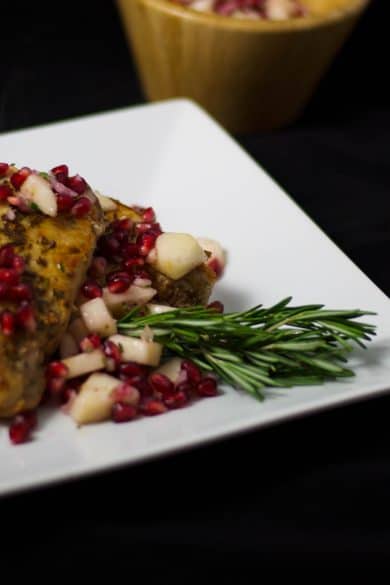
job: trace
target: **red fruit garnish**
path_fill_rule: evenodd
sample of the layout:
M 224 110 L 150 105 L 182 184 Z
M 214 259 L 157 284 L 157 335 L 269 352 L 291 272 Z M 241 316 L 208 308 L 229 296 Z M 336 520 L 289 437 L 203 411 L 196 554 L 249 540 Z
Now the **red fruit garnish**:
M 149 416 L 153 416 L 165 413 L 168 410 L 162 401 L 154 399 L 147 399 L 142 402 L 140 406 L 140 410 L 144 415 Z
M 188 379 L 191 383 L 196 384 L 201 380 L 202 375 L 198 367 L 192 362 L 188 360 L 184 360 L 181 366 L 183 370 L 187 373 Z
M 50 363 L 49 363 L 46 369 L 46 376 L 49 378 L 66 378 L 68 374 L 68 369 L 66 365 L 62 362 L 60 361 L 54 361 Z
M 81 291 L 82 293 L 86 298 L 91 299 L 102 297 L 102 290 L 101 288 L 96 282 L 92 281 L 88 281 L 82 286 Z
M 93 258 L 89 271 L 89 274 L 93 277 L 97 278 L 102 276 L 105 274 L 107 267 L 107 261 L 104 257 L 100 256 L 96 256 L 98 257 Z
M 0 315 L 0 327 L 4 335 L 9 336 L 13 334 L 15 329 L 15 317 L 10 311 L 6 310 Z
M 120 423 L 127 422 L 134 419 L 137 415 L 137 409 L 133 406 L 129 404 L 122 402 L 118 402 L 113 405 L 111 414 L 113 422 Z
M 157 395 L 161 395 L 161 397 L 171 396 L 175 390 L 172 381 L 168 377 L 163 374 L 157 373 L 152 373 L 149 377 L 148 381 L 153 390 Z
M 31 305 L 26 301 L 22 301 L 21 305 L 16 314 L 16 318 L 18 325 L 27 330 L 31 332 L 36 331 L 36 321 L 33 309 Z
M 19 283 L 19 274 L 16 270 L 8 268 L 0 268 L 0 281 L 6 283 L 10 285 L 15 285 Z
M 137 376 L 144 376 L 146 372 L 146 368 L 134 362 L 126 362 L 120 364 L 119 369 L 119 377 L 123 380 Z
M 12 421 L 9 428 L 9 438 L 13 444 L 20 444 L 25 442 L 29 439 L 32 430 L 36 427 L 37 423 L 37 417 L 35 411 L 26 411 L 15 416 Z
M 11 189 L 8 185 L 0 185 L 0 201 L 4 201 L 8 199 L 7 198 L 13 195 L 13 191 Z
M 154 209 L 151 207 L 147 207 L 149 208 L 146 208 L 142 215 L 142 218 L 144 222 L 148 222 L 150 223 L 155 221 L 156 217 L 156 215 Z
M 66 382 L 65 378 L 61 377 L 54 377 L 47 380 L 47 382 L 46 387 L 50 394 L 57 397 L 62 395 L 65 387 Z
M 129 287 L 131 283 L 131 279 L 130 275 L 126 272 L 116 272 L 110 274 L 107 279 L 107 285 L 110 292 L 114 294 L 119 294 L 125 292 Z
M 68 177 L 69 171 L 68 166 L 65 164 L 61 164 L 51 169 L 51 172 L 59 182 L 64 183 L 65 183 Z
M 57 197 L 57 207 L 59 212 L 66 212 L 70 211 L 73 206 L 75 202 L 75 198 L 73 197 L 69 194 L 58 194 Z
M 219 313 L 223 313 L 224 311 L 224 307 L 223 303 L 217 300 L 208 305 L 207 307 L 208 309 L 212 309 L 218 312 Z
M 139 254 L 142 256 L 147 256 L 154 247 L 155 245 L 156 238 L 157 236 L 148 232 L 141 234 L 137 237 L 137 243 L 139 246 Z
M 79 175 L 75 175 L 68 178 L 66 182 L 66 185 L 71 189 L 80 195 L 81 195 L 85 192 L 87 188 L 87 184 L 85 180 Z
M 8 296 L 10 288 L 8 284 L 0 282 L 0 300 L 4 299 L 8 299 Z
M 205 376 L 197 385 L 196 390 L 197 394 L 202 397 L 212 397 L 218 395 L 217 382 L 214 378 Z
M 31 173 L 31 171 L 28 167 L 24 167 L 20 169 L 21 170 L 15 172 L 10 178 L 11 183 L 16 190 L 19 190 L 22 185 L 27 178 Z
M 104 352 L 106 356 L 114 361 L 116 367 L 118 367 L 121 361 L 121 352 L 119 347 L 113 342 L 109 340 L 106 340 L 104 344 Z
M 0 162 L 0 177 L 4 176 L 7 172 L 9 168 L 9 164 L 8 163 Z
M 13 267 L 13 265 L 15 254 L 14 248 L 11 244 L 7 244 L 1 247 L 0 248 L 0 267 Z
M 76 200 L 71 209 L 71 214 L 78 218 L 79 218 L 83 217 L 88 214 L 91 210 L 92 206 L 91 200 L 89 198 L 85 197 L 80 197 L 80 198 Z
M 180 408 L 186 405 L 188 401 L 188 397 L 186 393 L 182 390 L 177 390 L 171 395 L 167 396 L 162 400 L 164 400 L 164 404 L 170 409 L 175 409 Z
M 24 283 L 20 283 L 9 288 L 8 299 L 15 301 L 28 301 L 32 299 L 32 291 L 29 285 Z
M 81 340 L 80 345 L 80 349 L 84 352 L 90 352 L 101 347 L 102 342 L 101 338 L 98 334 L 94 333 L 91 333 L 83 339 Z
M 18 274 L 22 274 L 25 268 L 25 263 L 24 259 L 20 256 L 15 254 L 12 261 L 12 267 Z

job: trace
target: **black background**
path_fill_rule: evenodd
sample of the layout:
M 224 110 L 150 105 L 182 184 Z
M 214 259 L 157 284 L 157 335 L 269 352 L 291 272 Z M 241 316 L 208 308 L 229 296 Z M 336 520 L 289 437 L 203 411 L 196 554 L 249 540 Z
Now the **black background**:
M 310 571 L 312 582 L 336 582 L 344 567 L 347 580 L 371 576 L 387 564 L 390 550 L 390 398 L 385 396 L 330 412 L 322 413 L 159 461 L 68 484 L 0 500 L 1 564 L 14 568 L 16 576 L 52 581 L 64 577 L 76 582 L 133 582 L 136 578 L 142 582 L 184 583 L 194 580 L 210 583 L 260 582 L 285 571 L 291 576 Z M 290 128 L 268 134 L 237 136 L 242 145 L 273 175 L 328 234 L 388 295 L 390 291 L 389 146 L 390 132 L 387 1 L 374 0 L 321 86 L 302 119 Z M 13 2 L 1 7 L 0 52 L 0 132 L 142 102 L 142 95 L 112 1 L 69 2 L 61 4 Z

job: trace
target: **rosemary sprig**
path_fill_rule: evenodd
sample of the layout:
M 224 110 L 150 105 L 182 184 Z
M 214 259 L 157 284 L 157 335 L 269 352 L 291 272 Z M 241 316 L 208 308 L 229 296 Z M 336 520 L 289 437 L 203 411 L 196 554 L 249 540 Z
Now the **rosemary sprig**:
M 118 323 L 122 334 L 139 337 L 146 325 L 153 329 L 155 339 L 162 343 L 168 352 L 193 361 L 203 370 L 215 373 L 226 383 L 249 392 L 259 398 L 263 398 L 262 388 L 267 387 L 289 387 L 295 385 L 320 384 L 326 380 L 355 375 L 343 365 L 356 343 L 363 347 L 375 334 L 375 326 L 355 319 L 376 313 L 358 310 L 327 310 L 321 305 L 290 306 L 291 296 L 269 308 L 259 305 L 246 311 L 221 314 L 212 309 L 200 306 L 173 310 L 159 314 L 143 315 L 140 308 L 135 308 Z

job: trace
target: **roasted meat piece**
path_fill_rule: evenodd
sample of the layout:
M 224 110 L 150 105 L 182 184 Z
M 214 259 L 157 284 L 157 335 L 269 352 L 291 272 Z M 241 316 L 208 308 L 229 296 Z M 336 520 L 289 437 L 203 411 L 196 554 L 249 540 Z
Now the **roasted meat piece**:
M 81 177 L 67 177 L 67 172 L 47 175 L 33 172 L 28 169 L 18 170 L 0 162 L 0 417 L 8 417 L 24 410 L 34 408 L 40 401 L 44 388 L 44 362 L 56 349 L 67 327 L 76 295 L 85 277 L 98 238 L 104 229 L 104 216 L 97 199 Z

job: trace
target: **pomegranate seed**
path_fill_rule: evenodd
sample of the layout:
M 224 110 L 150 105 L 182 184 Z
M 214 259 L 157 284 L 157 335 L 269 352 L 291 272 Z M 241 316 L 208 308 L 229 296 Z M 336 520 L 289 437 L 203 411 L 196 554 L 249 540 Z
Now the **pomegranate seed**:
M 134 377 L 126 378 L 126 383 L 136 388 L 144 397 L 149 396 L 147 397 L 152 396 L 153 392 L 147 380 L 144 376 L 132 376 Z
M 133 226 L 133 221 L 129 218 L 124 218 L 122 219 L 113 221 L 110 225 L 109 227 L 115 232 L 124 230 L 125 231 L 130 232 Z
M 76 176 L 69 177 L 66 182 L 66 185 L 71 189 L 80 195 L 81 195 L 85 192 L 87 188 L 87 184 L 85 180 L 79 175 L 74 175 Z
M 11 312 L 6 310 L 0 315 L 0 326 L 2 331 L 4 335 L 9 336 L 13 334 L 15 329 L 15 318 L 14 316 Z
M 113 405 L 112 410 L 111 417 L 112 415 L 112 420 L 116 423 L 120 423 L 127 422 L 134 419 L 137 415 L 137 410 L 134 406 L 127 404 L 123 402 L 118 402 Z
M 9 290 L 9 294 L 8 296 L 10 300 L 28 301 L 32 299 L 32 291 L 29 285 L 24 283 L 20 283 L 11 287 Z
M 13 195 L 13 192 L 9 186 L 5 185 L 0 185 L 0 201 L 4 201 L 6 200 Z
M 81 291 L 84 296 L 89 299 L 92 299 L 102 297 L 102 290 L 100 286 L 95 282 L 91 281 L 87 281 L 82 287 Z
M 114 235 L 109 235 L 107 236 L 103 236 L 99 241 L 99 247 L 103 255 L 109 259 L 114 255 L 119 253 L 121 249 L 121 245 Z
M 149 208 L 146 208 L 142 215 L 142 218 L 144 222 L 154 222 L 156 218 L 155 212 L 153 208 L 151 207 L 147 207 Z
M 99 335 L 95 333 L 92 333 L 87 336 L 81 340 L 80 345 L 80 349 L 84 352 L 90 352 L 101 347 L 101 339 Z
M 69 194 L 58 194 L 57 197 L 57 203 L 58 211 L 61 212 L 66 212 L 70 211 L 75 201 L 74 197 L 73 197 Z
M 130 243 L 125 246 L 124 245 L 123 253 L 123 257 L 126 258 L 133 258 L 139 255 L 139 246 L 134 243 Z
M 133 258 L 129 258 L 123 263 L 123 267 L 131 273 L 133 271 L 134 267 L 141 266 L 145 265 L 145 261 L 143 258 L 139 257 L 135 257 Z
M 188 397 L 193 393 L 194 387 L 191 383 L 187 381 L 182 381 L 184 382 L 180 382 L 176 387 L 176 391 L 183 392 L 184 392 L 187 397 Z
M 208 265 L 215 273 L 217 277 L 220 277 L 222 275 L 223 271 L 223 267 L 219 261 L 218 262 L 217 258 L 214 258 L 208 261 Z
M 23 301 L 16 314 L 17 324 L 22 327 L 28 331 L 33 332 L 36 330 L 36 322 L 33 309 L 31 305 L 27 301 Z
M 152 235 L 155 235 L 156 237 L 162 233 L 162 231 L 161 227 L 159 223 L 138 223 L 140 224 L 136 224 L 135 228 L 138 235 L 139 234 L 148 233 Z
M 46 387 L 49 392 L 52 396 L 60 396 L 63 392 L 66 383 L 65 378 L 61 377 L 53 377 L 48 380 L 47 383 Z
M 13 269 L 4 268 L 0 268 L 0 281 L 6 283 L 10 285 L 15 285 L 19 283 L 19 274 Z
M 68 177 L 69 171 L 68 166 L 65 164 L 61 164 L 51 169 L 51 172 L 59 182 L 64 183 L 65 183 Z
M 132 386 L 126 383 L 121 383 L 112 393 L 112 397 L 115 402 L 120 402 L 133 405 L 131 406 L 137 406 L 140 400 L 140 394 L 139 390 Z
M 9 168 L 9 164 L 7 163 L 0 162 L 0 177 L 4 176 L 7 172 Z
M 11 182 L 13 186 L 16 190 L 19 190 L 22 185 L 27 178 L 31 173 L 31 171 L 28 167 L 23 167 L 18 171 L 13 174 L 10 179 Z
M 93 258 L 89 272 L 92 276 L 99 277 L 104 275 L 106 271 L 107 267 L 107 261 L 104 257 L 100 256 Z
M 10 288 L 8 284 L 0 282 L 0 300 L 7 299 L 9 294 Z
M 181 366 L 183 370 L 187 373 L 188 378 L 191 383 L 196 384 L 200 381 L 202 376 L 200 371 L 198 367 L 192 362 L 188 360 L 184 360 Z
M 131 278 L 127 272 L 117 272 L 109 275 L 107 280 L 108 282 L 108 288 L 111 293 L 115 294 L 119 294 L 125 292 L 129 287 L 131 282 Z
M 127 231 L 125 230 L 119 230 L 119 229 L 115 231 L 115 236 L 117 240 L 121 243 L 121 246 L 128 243 L 129 235 Z
M 22 257 L 18 255 L 14 255 L 12 262 L 12 267 L 18 274 L 22 274 L 24 272 L 25 268 L 25 262 L 23 258 Z
M 170 409 L 175 409 L 183 407 L 188 402 L 188 398 L 186 393 L 182 390 L 177 390 L 171 395 L 164 397 L 164 404 Z
M 66 378 L 68 374 L 68 367 L 61 361 L 54 361 L 50 363 L 49 363 L 46 369 L 46 376 L 49 378 Z
M 7 244 L 1 247 L 0 248 L 0 266 L 5 267 L 13 267 L 13 263 L 15 255 L 14 247 L 10 244 Z
M 17 415 L 13 419 L 9 428 L 9 438 L 13 444 L 20 444 L 25 442 L 29 439 L 31 432 L 35 427 L 37 423 L 37 419 L 35 411 L 26 411 Z
M 207 307 L 208 309 L 212 309 L 219 313 L 223 313 L 224 311 L 224 307 L 223 303 L 217 300 L 208 305 Z
M 91 211 L 92 205 L 92 204 L 90 199 L 86 197 L 80 197 L 73 205 L 71 211 L 72 215 L 73 215 L 78 218 L 84 217 L 86 215 Z
M 212 397 L 218 394 L 217 386 L 217 382 L 214 378 L 205 376 L 197 385 L 196 390 L 198 395 L 202 397 Z
M 154 392 L 163 397 L 169 396 L 173 394 L 174 390 L 174 386 L 172 382 L 168 377 L 163 374 L 158 373 L 154 373 L 149 376 L 149 382 Z
M 134 362 L 127 362 L 120 364 L 119 369 L 119 375 L 122 380 L 135 377 L 136 376 L 145 376 L 146 368 Z
M 120 366 L 119 365 L 121 361 L 121 352 L 119 347 L 113 342 L 109 340 L 106 340 L 104 344 L 104 352 L 107 357 L 113 360 L 116 366 Z
M 154 247 L 155 246 L 156 236 L 153 234 L 146 232 L 148 233 L 140 234 L 137 239 L 137 243 L 140 247 L 139 252 L 141 256 L 147 256 Z
M 165 413 L 168 410 L 162 401 L 154 399 L 150 399 L 144 401 L 140 406 L 140 410 L 144 415 L 149 416 L 154 416 Z

